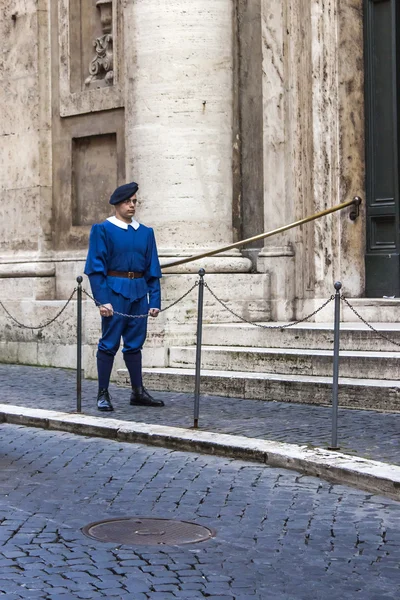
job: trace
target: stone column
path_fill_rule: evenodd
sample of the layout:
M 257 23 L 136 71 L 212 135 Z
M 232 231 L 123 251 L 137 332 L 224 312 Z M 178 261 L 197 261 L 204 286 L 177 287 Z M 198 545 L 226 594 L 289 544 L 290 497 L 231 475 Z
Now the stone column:
M 233 43 L 234 2 L 229 0 L 126 0 L 124 13 L 125 33 L 126 93 L 126 178 L 139 181 L 139 220 L 156 228 L 160 257 L 169 260 L 230 244 L 233 240 L 232 223 Z M 244 272 L 250 269 L 250 261 L 242 257 L 238 251 L 230 251 L 225 255 L 202 261 L 208 272 Z M 191 264 L 185 270 L 196 271 L 199 265 Z

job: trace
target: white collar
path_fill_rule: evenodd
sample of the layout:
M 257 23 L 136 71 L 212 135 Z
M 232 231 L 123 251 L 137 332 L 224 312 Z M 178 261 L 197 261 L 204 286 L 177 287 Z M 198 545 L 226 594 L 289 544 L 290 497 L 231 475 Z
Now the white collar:
M 134 229 L 136 230 L 138 229 L 140 225 L 136 220 L 132 218 L 132 220 L 129 224 L 124 222 L 120 220 L 115 216 L 110 216 L 112 217 L 107 218 L 107 221 L 123 229 L 127 230 L 129 225 Z

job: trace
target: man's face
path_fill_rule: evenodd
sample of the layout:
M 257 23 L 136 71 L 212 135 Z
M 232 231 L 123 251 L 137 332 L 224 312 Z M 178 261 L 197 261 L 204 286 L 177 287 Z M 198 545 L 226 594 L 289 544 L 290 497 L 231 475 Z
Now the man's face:
M 137 198 L 136 194 L 130 197 L 130 198 L 115 205 L 116 216 L 120 219 L 126 222 L 130 222 L 132 218 L 135 214 L 136 208 Z

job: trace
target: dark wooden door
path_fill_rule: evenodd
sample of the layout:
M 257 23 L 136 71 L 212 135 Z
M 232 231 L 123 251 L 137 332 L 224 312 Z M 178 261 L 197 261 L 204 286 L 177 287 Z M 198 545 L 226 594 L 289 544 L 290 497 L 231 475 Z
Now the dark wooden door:
M 399 191 L 399 86 L 400 44 L 399 25 L 400 7 L 397 0 L 365 0 L 365 76 L 366 98 L 366 172 L 367 232 L 365 264 L 366 270 L 366 297 L 400 296 Z

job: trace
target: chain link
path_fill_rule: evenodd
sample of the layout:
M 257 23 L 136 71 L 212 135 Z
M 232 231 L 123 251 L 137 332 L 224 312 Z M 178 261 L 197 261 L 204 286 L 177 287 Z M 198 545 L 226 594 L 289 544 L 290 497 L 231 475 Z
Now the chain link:
M 165 311 L 171 308 L 177 304 L 181 301 L 193 291 L 198 285 L 198 281 L 196 281 L 194 285 L 178 299 L 166 307 L 160 310 L 160 313 Z M 148 314 L 140 315 L 133 315 L 117 312 L 119 311 L 113 311 L 113 314 L 121 316 L 135 319 L 148 318 Z M 95 300 L 93 296 L 84 289 L 81 291 L 95 303 L 97 307 L 102 306 L 102 304 Z
M 315 315 L 328 305 L 328 304 L 334 300 L 334 294 L 325 302 L 318 308 L 310 314 L 303 318 L 293 322 L 287 324 L 281 325 L 276 325 L 272 326 L 264 325 L 248 320 L 242 317 L 236 313 L 226 305 L 223 301 L 219 299 L 206 282 L 205 281 L 204 285 L 215 299 L 229 312 L 241 321 L 254 326 L 264 329 L 283 329 L 288 328 L 306 321 Z
M 162 311 L 159 312 L 164 312 L 177 304 L 190 294 L 199 284 L 199 281 L 196 281 L 192 287 L 184 294 L 178 299 L 166 307 L 160 310 Z
M 71 294 L 65 305 L 63 307 L 57 314 L 56 316 L 46 323 L 38 326 L 31 326 L 20 323 L 17 319 L 12 316 L 8 310 L 0 300 L 0 305 L 3 309 L 9 318 L 14 322 L 21 328 L 33 330 L 38 330 L 43 329 L 47 327 L 58 319 L 65 310 L 71 301 L 77 290 L 76 287 Z
M 393 340 L 389 338 L 389 337 L 382 333 L 377 330 L 365 320 L 349 302 L 345 296 L 341 294 L 341 299 L 352 311 L 365 325 L 380 337 L 393 344 L 400 347 L 400 343 Z

